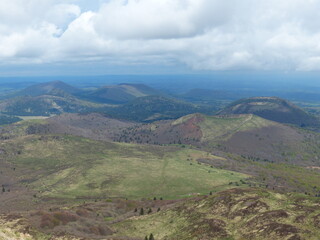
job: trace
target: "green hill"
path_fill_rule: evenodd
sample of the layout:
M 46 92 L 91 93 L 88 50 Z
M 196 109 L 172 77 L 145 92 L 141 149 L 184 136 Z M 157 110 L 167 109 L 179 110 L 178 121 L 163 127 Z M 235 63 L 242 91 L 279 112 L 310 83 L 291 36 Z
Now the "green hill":
M 16 96 L 34 96 L 32 97 L 44 95 L 63 96 L 72 95 L 78 93 L 80 90 L 61 81 L 53 81 L 51 82 L 47 82 L 34 85 L 26 88 L 13 95 Z
M 221 115 L 244 114 L 253 114 L 269 120 L 276 121 L 276 122 L 292 124 L 303 127 L 308 127 L 319 126 L 319 120 L 288 101 L 275 97 L 256 97 L 252 98 L 242 99 L 231 104 L 227 107 L 216 114 Z

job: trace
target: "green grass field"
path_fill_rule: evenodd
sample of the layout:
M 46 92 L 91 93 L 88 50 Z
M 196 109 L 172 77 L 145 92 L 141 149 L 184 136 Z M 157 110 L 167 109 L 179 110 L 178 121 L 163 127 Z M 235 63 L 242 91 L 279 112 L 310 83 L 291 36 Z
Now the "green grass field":
M 160 197 L 168 199 L 182 198 L 199 194 L 207 194 L 211 191 L 216 191 L 229 188 L 229 182 L 237 182 L 250 176 L 198 164 L 196 160 L 200 158 L 216 158 L 208 153 L 186 148 L 128 144 L 101 142 L 78 137 L 64 136 L 48 136 L 42 137 L 33 135 L 18 138 L 2 143 L 1 147 L 10 153 L 20 153 L 10 155 L 9 160 L 15 164 L 17 170 L 21 172 L 21 181 L 28 182 L 33 189 L 40 191 L 42 196 L 70 198 L 79 197 L 90 197 L 94 198 L 107 197 L 124 197 L 132 199 Z
M 201 128 L 203 134 L 202 140 L 205 141 L 216 140 L 218 137 L 220 141 L 221 140 L 228 137 L 237 132 L 241 131 L 245 131 L 253 129 L 257 129 L 275 124 L 275 123 L 253 115 L 245 115 L 237 117 L 223 117 L 225 118 L 210 116 L 204 116 L 206 119 L 199 124 Z

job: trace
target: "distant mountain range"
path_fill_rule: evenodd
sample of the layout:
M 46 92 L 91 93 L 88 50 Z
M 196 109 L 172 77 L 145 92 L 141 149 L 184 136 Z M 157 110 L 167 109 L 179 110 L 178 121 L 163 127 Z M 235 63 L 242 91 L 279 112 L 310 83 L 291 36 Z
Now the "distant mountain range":
M 202 113 L 210 115 L 215 115 L 252 114 L 270 120 L 282 123 L 291 124 L 302 127 L 317 128 L 320 126 L 318 118 L 306 112 L 302 109 L 287 101 L 276 97 L 257 97 L 238 100 L 226 106 L 225 105 L 229 102 L 225 99 L 231 99 L 236 97 L 231 93 L 222 91 L 195 89 L 183 95 L 171 97 L 157 90 L 142 84 L 128 84 L 124 83 L 118 85 L 101 87 L 93 90 L 79 89 L 60 81 L 52 81 L 54 82 L 43 83 L 31 86 L 24 89 L 13 94 L 7 95 L 0 103 L 0 112 L 7 115 L 16 116 L 48 116 L 66 113 L 82 113 L 99 112 L 111 117 L 141 122 L 149 122 L 168 119 L 176 119 L 185 115 L 196 113 Z
M 213 113 L 210 108 L 192 104 L 166 96 L 161 92 L 142 84 L 121 84 L 113 86 L 107 86 L 92 90 L 84 90 L 75 88 L 65 83 L 58 81 L 43 83 L 32 86 L 10 95 L 0 102 L 0 111 L 5 114 L 19 116 L 49 116 L 64 113 L 98 112 L 106 114 L 115 118 L 121 118 L 136 121 L 151 121 L 163 119 L 171 119 L 180 117 L 184 115 L 196 112 Z

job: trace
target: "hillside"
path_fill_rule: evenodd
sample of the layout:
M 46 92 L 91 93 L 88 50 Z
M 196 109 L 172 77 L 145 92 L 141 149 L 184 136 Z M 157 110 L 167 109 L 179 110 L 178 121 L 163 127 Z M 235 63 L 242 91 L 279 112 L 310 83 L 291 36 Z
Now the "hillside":
M 227 191 L 215 194 L 212 196 L 199 198 L 181 203 L 170 209 L 151 215 L 135 217 L 113 225 L 113 227 L 116 231 L 116 236 L 131 236 L 140 239 L 147 235 L 153 234 L 155 239 L 163 240 L 168 239 L 179 239 L 184 240 L 195 239 L 199 240 L 210 239 L 236 239 L 259 240 L 272 239 L 279 240 L 288 239 L 286 240 L 302 239 L 317 240 L 320 235 L 320 208 L 317 200 L 310 198 L 291 194 L 283 195 L 273 192 L 258 189 L 242 190 L 231 189 Z
M 139 201 L 115 199 L 109 199 L 98 201 L 91 201 L 75 204 L 69 207 L 55 207 L 48 210 L 36 210 L 24 215 L 16 214 L 2 215 L 0 219 L 0 228 L 1 236 L 5 239 L 68 240 L 85 239 L 139 240 L 151 235 L 160 240 L 171 239 L 179 239 L 183 240 L 196 239 L 212 239 L 216 240 L 235 239 L 261 240 L 270 239 L 280 240 L 285 239 L 304 239 L 317 240 L 319 235 L 320 210 L 318 199 L 298 194 L 282 194 L 257 188 L 245 189 L 237 188 L 224 191 L 205 196 L 199 196 L 188 199 L 174 201 L 162 200 L 147 200 Z M 141 216 L 141 208 L 146 211 Z
M 9 124 L 21 121 L 22 119 L 18 117 L 10 116 L 11 115 L 0 114 L 0 125 L 1 125 Z
M 219 115 L 245 114 L 253 114 L 269 120 L 276 121 L 276 122 L 292 124 L 302 127 L 315 127 L 319 126 L 319 120 L 315 117 L 307 113 L 298 107 L 291 103 L 283 99 L 275 97 L 255 97 L 253 98 L 242 99 L 231 104 L 217 113 Z
M 76 136 L 80 136 L 96 140 L 107 140 L 111 141 L 115 136 L 121 133 L 123 129 L 131 128 L 140 124 L 137 123 L 105 117 L 101 114 L 97 113 L 80 114 L 74 113 L 66 113 L 52 117 L 40 122 L 30 123 L 26 129 L 26 133 L 31 134 L 67 134 Z
M 122 134 L 115 140 L 122 141 L 133 141 L 139 143 L 168 144 L 188 144 L 207 149 L 220 149 L 229 152 L 252 156 L 258 156 L 263 159 L 267 158 L 273 160 L 280 159 L 284 159 L 283 152 L 288 152 L 293 151 L 300 155 L 297 151 L 307 144 L 302 142 L 310 140 L 313 137 L 318 138 L 317 134 L 308 133 L 301 130 L 264 119 L 254 115 L 211 116 L 199 114 L 192 114 L 180 118 L 176 120 L 166 121 L 160 121 L 142 125 L 131 129 L 124 129 Z M 308 147 L 315 146 L 317 142 Z
M 83 93 L 80 96 L 91 101 L 93 101 L 103 103 L 119 104 L 128 102 L 135 99 L 135 98 L 148 96 L 151 95 L 157 95 L 161 94 L 158 91 L 147 86 L 142 84 L 121 84 L 117 85 L 109 86 L 102 87 L 92 91 Z
M 195 146 L 209 151 L 216 150 L 241 155 L 252 158 L 257 158 L 264 160 L 279 162 L 284 162 L 299 163 L 300 165 L 319 164 L 317 160 L 317 155 L 319 152 L 318 146 L 320 139 L 319 134 L 267 120 L 254 115 L 209 116 L 198 114 L 192 114 L 180 118 L 176 120 L 152 122 L 154 123 L 140 125 L 129 129 L 124 129 L 121 134 L 114 140 L 128 142 L 159 144 L 186 144 Z
M 130 102 L 125 104 L 118 107 L 108 108 L 102 108 L 100 111 L 104 113 L 108 116 L 115 118 L 125 119 L 134 121 L 145 122 L 150 122 L 158 120 L 167 119 L 175 119 L 188 114 L 193 113 L 199 112 L 206 113 L 212 113 L 211 109 L 207 107 L 203 107 L 178 100 L 161 96 L 149 96 L 145 97 L 140 97 Z
M 199 161 L 210 165 L 253 175 L 258 182 L 264 182 L 263 184 L 272 188 L 283 189 L 302 192 L 309 191 L 314 195 L 318 194 L 319 183 L 318 183 L 320 163 L 318 159 L 320 152 L 319 146 L 320 142 L 320 135 L 316 133 L 299 129 L 264 119 L 254 115 L 213 116 L 209 116 L 198 114 L 193 114 L 175 120 L 155 122 L 138 126 L 123 130 L 120 134 L 116 136 L 115 140 L 122 142 L 133 142 L 143 144 L 154 144 L 158 145 L 169 144 L 190 145 L 223 157 L 228 160 L 223 162 L 214 160 L 200 159 Z M 313 189 L 312 186 L 318 186 Z
M 79 92 L 80 90 L 63 82 L 59 81 L 51 81 L 53 82 L 48 82 L 42 83 L 28 87 L 14 94 L 15 97 L 20 96 L 31 96 L 35 97 L 36 96 L 47 95 L 60 96 L 64 96 L 73 95 Z
M 252 115 L 243 115 L 224 117 L 193 114 L 174 120 L 166 120 L 145 124 L 140 124 L 108 118 L 100 114 L 87 114 L 64 114 L 47 119 L 23 121 L 2 127 L 0 131 L 1 144 L 0 149 L 0 180 L 4 190 L 0 197 L 0 222 L 8 237 L 15 235 L 31 239 L 58 239 L 63 236 L 67 239 L 124 239 L 139 240 L 152 233 L 158 239 L 255 239 L 317 239 L 319 206 L 313 196 L 320 196 L 320 177 L 318 157 L 320 140 L 318 134 L 284 125 Z M 259 154 L 268 154 L 268 159 L 258 157 Z
M 242 115 L 225 117 L 209 116 L 198 114 L 193 114 L 174 120 L 167 120 L 144 124 L 140 124 L 112 119 L 96 114 L 87 114 L 83 115 L 73 114 L 65 114 L 34 123 L 30 122 L 27 126 L 23 123 L 17 125 L 25 126 L 23 132 L 19 131 L 12 126 L 2 130 L 2 135 L 10 138 L 13 132 L 15 135 L 38 134 L 69 134 L 86 137 L 91 139 L 113 141 L 139 144 L 192 146 L 198 149 L 213 153 L 224 158 L 225 161 L 204 158 L 197 161 L 221 168 L 236 171 L 254 176 L 256 180 L 272 187 L 303 192 L 307 191 L 314 195 L 318 194 L 316 186 L 320 187 L 318 180 L 320 163 L 318 159 L 320 139 L 319 134 L 280 124 L 252 115 Z
M 117 197 L 134 199 L 160 197 L 173 199 L 187 197 L 191 194 L 202 194 L 221 189 L 230 188 L 229 182 L 248 178 L 248 175 L 212 168 L 207 165 L 200 165 L 195 161 L 200 158 L 218 158 L 210 154 L 196 150 L 176 147 L 146 146 L 120 143 L 102 142 L 72 136 L 46 135 L 48 136 L 31 135 L 4 140 L 1 147 L 3 153 L 1 157 L 14 166 L 15 170 L 15 176 L 19 176 L 19 183 L 26 183 L 32 189 L 37 191 L 39 196 L 67 198 L 94 198 Z M 14 185 L 4 182 L 8 188 L 14 189 Z
M 0 102 L 0 112 L 8 115 L 25 116 L 48 116 L 62 113 L 67 112 L 81 112 L 93 110 L 100 105 L 96 104 L 77 99 L 77 98 L 70 96 L 65 97 L 49 95 L 42 95 L 40 96 L 34 96 L 36 97 L 29 96 L 19 97 L 7 99 Z
M 199 158 L 197 162 L 208 164 L 220 168 L 235 171 L 254 176 L 253 185 L 260 184 L 283 191 L 291 191 L 308 192 L 313 195 L 317 195 L 320 188 L 319 180 L 319 170 L 320 164 L 318 159 L 320 139 L 319 134 L 280 124 L 252 115 L 243 115 L 223 117 L 194 114 L 182 117 L 176 120 L 166 120 L 145 124 L 122 121 L 109 118 L 99 114 L 65 114 L 44 120 L 33 122 L 24 122 L 2 129 L 2 134 L 5 138 L 10 138 L 14 135 L 23 136 L 27 134 L 70 134 L 85 137 L 96 140 L 101 140 L 140 144 L 190 146 L 212 153 L 225 159 L 224 161 L 217 159 Z

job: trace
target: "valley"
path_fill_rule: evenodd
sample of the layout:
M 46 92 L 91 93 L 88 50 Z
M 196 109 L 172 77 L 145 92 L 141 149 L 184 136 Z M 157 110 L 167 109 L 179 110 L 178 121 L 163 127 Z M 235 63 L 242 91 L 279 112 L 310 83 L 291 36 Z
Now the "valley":
M 152 235 L 155 239 L 316 239 L 319 232 L 320 198 L 320 136 L 318 132 L 318 117 L 283 99 L 272 97 L 259 97 L 239 100 L 233 103 L 217 104 L 213 101 L 195 100 L 196 91 L 192 92 L 192 97 L 178 98 L 140 84 L 123 84 L 95 89 L 79 89 L 57 81 L 37 85 L 11 93 L 0 101 L 0 110 L 4 117 L 0 129 L 0 182 L 2 186 L 0 197 L 0 231 L 2 239 L 90 239 L 139 240 Z
M 320 240 L 320 0 L 242 1 L 188 0 L 0 0 L 0 240 Z

